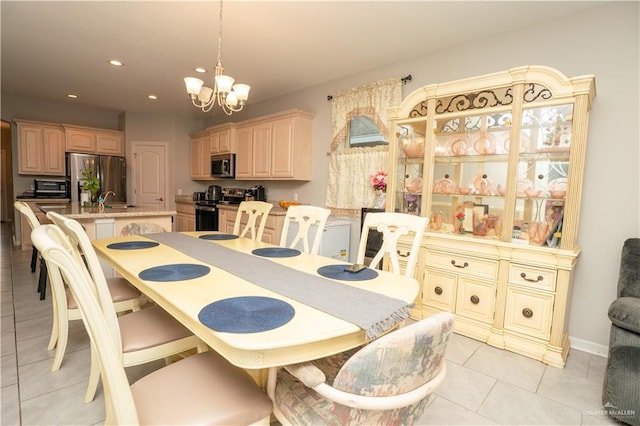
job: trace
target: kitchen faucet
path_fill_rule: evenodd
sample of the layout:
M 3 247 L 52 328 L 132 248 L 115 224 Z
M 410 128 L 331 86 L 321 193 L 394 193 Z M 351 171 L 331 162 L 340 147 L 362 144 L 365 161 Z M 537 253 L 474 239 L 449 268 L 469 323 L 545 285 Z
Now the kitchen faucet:
M 116 195 L 113 191 L 109 190 L 100 195 L 98 199 L 98 202 L 101 209 L 104 209 L 104 205 L 106 202 L 109 195 L 113 195 L 114 196 Z

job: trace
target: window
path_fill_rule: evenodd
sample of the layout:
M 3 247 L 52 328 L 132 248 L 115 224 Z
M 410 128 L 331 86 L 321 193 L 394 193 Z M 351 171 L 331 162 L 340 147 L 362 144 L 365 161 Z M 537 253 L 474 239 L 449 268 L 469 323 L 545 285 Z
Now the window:
M 385 145 L 389 143 L 380 132 L 373 120 L 366 116 L 357 116 L 349 121 L 349 147 L 359 147 L 370 146 Z

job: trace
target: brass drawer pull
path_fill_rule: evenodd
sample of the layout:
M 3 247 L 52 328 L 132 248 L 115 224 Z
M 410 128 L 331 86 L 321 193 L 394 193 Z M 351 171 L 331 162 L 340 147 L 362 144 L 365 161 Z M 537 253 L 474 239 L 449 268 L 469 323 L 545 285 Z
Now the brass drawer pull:
M 532 310 L 528 308 L 524 308 L 522 311 L 522 315 L 526 318 L 531 318 L 533 316 L 533 312 Z
M 480 300 L 478 296 L 477 295 L 473 295 L 472 297 L 471 295 L 470 301 L 474 304 L 478 304 Z
M 397 254 L 402 257 L 409 257 L 411 252 L 409 251 L 405 253 L 407 254 L 402 254 L 400 250 L 397 250 Z
M 469 266 L 470 265 L 466 262 L 463 263 L 465 264 L 460 265 L 456 264 L 456 262 L 455 260 L 451 260 L 451 264 L 455 267 L 460 268 L 465 268 Z
M 439 286 L 438 286 L 434 288 L 434 292 L 438 295 L 441 295 L 443 293 L 443 289 Z
M 537 276 L 537 278 L 529 278 L 527 277 L 525 272 L 523 272 L 519 275 L 525 280 L 531 282 L 539 282 L 543 281 L 544 277 L 540 275 Z

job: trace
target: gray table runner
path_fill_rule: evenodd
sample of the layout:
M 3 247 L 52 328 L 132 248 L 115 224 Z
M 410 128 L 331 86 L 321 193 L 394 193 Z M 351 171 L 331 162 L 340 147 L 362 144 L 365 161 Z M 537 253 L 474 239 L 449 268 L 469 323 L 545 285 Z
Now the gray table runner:
M 213 242 L 178 233 L 159 233 L 145 235 L 146 237 L 171 247 L 198 260 L 224 270 L 244 280 L 297 301 L 354 324 L 365 330 L 368 339 L 376 338 L 398 323 L 409 317 L 411 305 L 401 300 L 347 285 L 294 269 L 277 263 L 268 259 L 230 249 Z

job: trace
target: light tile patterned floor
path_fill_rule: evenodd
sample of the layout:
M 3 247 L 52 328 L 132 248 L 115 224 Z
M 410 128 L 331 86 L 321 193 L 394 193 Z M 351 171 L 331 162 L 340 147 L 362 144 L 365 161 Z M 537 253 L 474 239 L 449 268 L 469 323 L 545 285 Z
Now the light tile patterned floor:
M 497 349 L 455 334 L 448 351 L 448 373 L 443 385 L 436 391 L 418 424 L 427 425 L 577 425 L 620 424 L 602 415 L 600 396 L 606 359 L 572 349 L 565 369 L 558 369 L 515 354 Z M 9 224 L 3 223 L 0 236 L 1 274 L 0 292 L 1 310 L 1 425 L 95 425 L 104 423 L 104 400 L 100 389 L 94 402 L 87 404 L 82 402 L 88 376 L 89 358 L 89 340 L 80 321 L 71 326 L 69 342 L 61 370 L 50 372 L 53 352 L 46 350 L 51 327 L 52 308 L 50 294 L 45 301 L 40 301 L 36 289 L 37 273 L 30 273 L 31 252 L 12 248 Z M 159 362 L 127 370 L 130 380 L 134 381 L 165 363 Z

